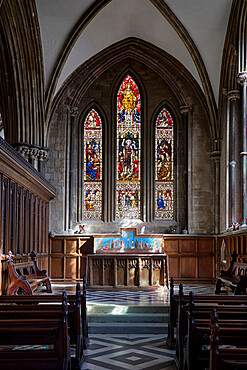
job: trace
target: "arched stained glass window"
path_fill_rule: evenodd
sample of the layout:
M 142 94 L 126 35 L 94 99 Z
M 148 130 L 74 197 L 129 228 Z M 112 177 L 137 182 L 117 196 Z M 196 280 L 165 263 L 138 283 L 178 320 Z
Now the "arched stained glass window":
M 140 93 L 138 88 L 132 77 L 128 75 L 121 84 L 117 96 L 117 164 L 116 207 L 116 219 L 122 219 L 127 218 L 129 219 L 140 218 L 140 172 L 141 168 L 140 164 L 141 154 L 141 104 Z
M 165 219 L 173 219 L 174 210 L 173 207 L 173 152 L 174 128 L 173 121 L 171 115 L 167 109 L 163 108 L 158 115 L 156 120 L 155 131 L 155 218 L 164 220 Z
M 102 219 L 102 121 L 98 113 L 95 109 L 91 109 L 86 118 L 84 122 L 84 219 Z

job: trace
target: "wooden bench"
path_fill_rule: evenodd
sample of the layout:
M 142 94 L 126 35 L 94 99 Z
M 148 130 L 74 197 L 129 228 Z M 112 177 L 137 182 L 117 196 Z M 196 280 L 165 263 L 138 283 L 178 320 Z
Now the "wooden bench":
M 210 309 L 206 311 L 197 313 L 194 311 L 195 306 L 191 305 L 188 317 L 188 333 L 185 339 L 183 351 L 184 351 L 183 362 L 180 366 L 180 368 L 188 370 L 194 370 L 209 368 L 210 346 L 210 318 L 211 314 Z M 240 345 L 242 344 L 247 345 L 247 319 L 246 321 L 247 311 L 243 312 L 239 311 L 240 306 L 232 306 L 229 311 L 229 306 L 225 312 L 225 307 L 220 308 L 219 316 L 219 320 L 221 324 L 221 334 L 222 344 L 229 345 Z M 216 312 L 216 309 L 212 310 Z
M 246 296 L 247 284 L 247 263 L 245 262 L 238 262 L 237 259 L 238 256 L 235 251 L 231 256 L 232 256 L 232 258 L 230 266 L 227 270 L 221 270 L 220 276 L 217 276 L 216 287 L 215 293 L 218 294 L 222 293 L 221 287 L 226 287 L 230 289 L 234 294 L 238 295 L 245 294 Z M 244 259 L 239 256 L 239 261 L 245 261 L 245 257 Z
M 188 329 L 189 331 L 188 318 L 188 314 L 191 305 L 196 303 L 194 316 L 195 315 L 196 319 L 204 320 L 203 324 L 207 323 L 209 329 L 209 320 L 212 308 L 216 306 L 219 310 L 222 319 L 226 319 L 232 314 L 234 319 L 237 313 L 238 318 L 246 318 L 247 314 L 247 301 L 244 296 L 228 296 L 224 297 L 220 296 L 202 296 L 204 295 L 194 297 L 192 292 L 184 298 L 183 291 L 183 287 L 181 283 L 179 289 L 180 293 L 179 302 L 176 312 L 177 316 L 176 325 L 176 342 L 175 349 L 176 347 L 175 362 L 177 368 L 182 369 L 184 360 L 184 350 L 187 336 L 189 336 Z
M 86 278 L 83 278 L 83 294 L 81 294 L 79 282 L 76 287 L 76 294 L 70 295 L 67 296 L 68 306 L 68 321 L 70 341 L 71 348 L 75 347 L 74 354 L 71 359 L 73 369 L 80 369 L 83 361 L 83 349 L 86 349 L 88 344 L 88 332 L 86 306 Z M 53 295 L 46 294 L 42 295 L 7 296 L 0 296 L 0 315 L 7 315 L 10 308 L 14 317 L 25 317 L 30 310 L 33 318 L 38 314 L 50 318 L 57 311 L 57 303 L 59 303 L 61 299 L 61 295 Z
M 34 251 L 30 254 L 31 260 L 24 262 L 14 262 L 12 253 L 10 252 L 8 256 L 8 262 L 7 266 L 8 274 L 10 281 L 7 291 L 7 295 L 11 295 L 26 294 L 31 295 L 37 293 L 37 289 L 42 286 L 46 286 L 46 290 L 49 294 L 52 292 L 50 279 L 47 275 L 46 270 L 40 270 L 37 265 L 35 252 Z
M 71 369 L 69 337 L 68 330 L 68 306 L 66 292 L 60 298 L 60 302 L 53 306 L 49 305 L 45 308 L 38 304 L 34 311 L 34 306 L 18 305 L 12 303 L 11 305 L 2 305 L 2 310 L 0 313 L 0 368 L 5 370 L 28 369 L 58 369 L 69 370 Z M 49 315 L 44 311 L 49 310 Z M 22 308 L 21 312 L 18 308 Z
M 183 299 L 183 305 L 187 305 L 189 302 L 189 295 L 184 295 L 183 290 L 183 286 L 184 285 L 180 284 L 179 289 L 179 294 L 174 294 L 174 286 L 173 278 L 170 279 L 170 304 L 168 324 L 168 335 L 166 341 L 169 349 L 175 349 L 176 345 L 175 334 L 175 330 L 177 326 L 178 320 L 179 303 L 180 297 Z M 206 303 L 204 304 L 211 303 L 228 305 L 243 304 L 247 304 L 247 296 L 242 296 L 244 295 L 239 296 L 235 295 L 233 296 L 211 295 L 194 295 L 194 302 L 201 303 Z
M 215 369 L 219 370 L 234 369 L 232 370 L 241 369 L 247 369 L 247 348 L 242 348 L 244 342 L 241 342 L 241 346 L 236 348 L 229 348 L 222 346 L 224 341 L 221 335 L 222 323 L 219 324 L 219 321 L 216 314 L 213 310 L 211 321 L 210 340 L 210 363 L 209 370 L 215 370 Z M 246 341 L 246 338 L 243 339 Z

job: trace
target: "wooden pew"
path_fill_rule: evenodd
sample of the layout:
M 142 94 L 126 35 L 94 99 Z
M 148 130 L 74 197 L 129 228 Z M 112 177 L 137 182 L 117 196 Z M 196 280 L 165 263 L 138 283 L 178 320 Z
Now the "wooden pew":
M 72 365 L 74 369 L 80 369 L 83 361 L 83 349 L 86 349 L 88 344 L 88 332 L 86 306 L 86 280 L 84 277 L 83 294 L 81 294 L 79 282 L 77 283 L 75 295 L 68 295 L 67 299 L 68 301 L 68 322 L 69 328 L 70 344 L 75 347 L 75 357 L 72 357 Z M 26 311 L 28 308 L 32 310 L 34 315 L 36 311 L 40 312 L 42 309 L 48 318 L 56 309 L 56 305 L 54 305 L 60 301 L 60 295 L 56 295 L 42 294 L 44 295 L 20 296 L 0 296 L 0 316 L 1 314 L 1 310 L 6 310 L 6 304 L 11 304 L 12 309 L 13 311 L 13 304 L 16 312 L 22 312 L 24 307 Z
M 194 370 L 208 368 L 209 364 L 209 349 L 208 349 L 210 342 L 210 318 L 212 310 L 208 308 L 197 307 L 192 300 L 188 314 L 188 332 L 185 338 L 183 351 L 185 356 L 181 356 L 182 364 L 180 362 L 180 368 L 188 370 Z M 220 322 L 222 325 L 221 336 L 224 340 L 224 344 L 233 344 L 247 343 L 247 338 L 245 338 L 247 333 L 247 307 L 245 310 L 240 310 L 241 306 L 233 306 L 225 307 L 219 307 Z
M 41 308 L 39 313 L 37 306 L 33 315 L 30 309 L 34 307 L 22 305 L 22 312 L 19 318 L 15 318 L 16 312 L 18 305 L 12 304 L 13 312 L 11 310 L 10 304 L 7 310 L 0 312 L 0 368 L 5 370 L 28 369 L 57 369 L 70 370 L 71 366 L 70 357 L 70 350 L 68 330 L 68 306 L 66 292 L 60 298 L 60 302 L 50 312 L 48 317 Z M 32 348 L 36 345 L 36 349 Z
M 219 326 L 218 316 L 216 310 L 213 310 L 211 319 L 210 342 L 210 361 L 209 370 L 223 370 L 230 369 L 234 370 L 239 369 L 247 369 L 247 348 L 238 347 L 240 348 L 225 348 L 221 346 L 224 342 L 220 334 L 221 323 Z M 243 344 L 241 342 L 241 347 Z
M 176 331 L 176 346 L 175 363 L 178 368 L 182 369 L 184 360 L 184 348 L 188 333 L 188 312 L 190 308 L 192 301 L 196 303 L 195 312 L 197 318 L 202 320 L 206 318 L 205 322 L 206 321 L 209 326 L 209 320 L 211 311 L 213 307 L 217 307 L 219 310 L 222 318 L 224 318 L 228 315 L 233 311 L 235 316 L 237 310 L 239 317 L 245 318 L 247 310 L 247 301 L 245 306 L 241 299 L 244 296 L 240 296 L 238 300 L 234 295 L 234 301 L 230 301 L 226 296 L 226 303 L 222 298 L 218 301 L 216 296 L 212 296 L 210 301 L 210 297 L 206 296 L 206 300 L 204 296 L 197 296 L 195 300 L 192 292 L 187 296 L 188 300 L 184 303 L 183 287 L 180 283 L 180 298 L 178 308 L 178 315 Z
M 50 279 L 47 275 L 46 270 L 40 270 L 37 265 L 36 259 L 36 255 L 34 251 L 30 254 L 31 261 L 20 262 L 16 262 L 13 260 L 13 256 L 10 251 L 8 255 L 8 260 L 7 267 L 10 283 L 7 289 L 7 295 L 24 294 L 32 294 L 40 287 L 44 285 L 46 286 L 46 290 L 49 294 L 52 292 Z
M 168 335 L 166 341 L 169 349 L 175 349 L 176 345 L 175 334 L 175 330 L 177 326 L 178 319 L 179 303 L 180 295 L 183 295 L 183 304 L 185 305 L 189 303 L 189 295 L 184 295 L 183 292 L 183 286 L 181 283 L 179 286 L 179 294 L 174 294 L 174 288 L 173 277 L 170 280 L 170 304 L 168 324 Z M 194 301 L 200 303 L 215 303 L 227 305 L 236 304 L 247 304 L 247 296 L 242 295 L 238 296 L 237 295 L 233 296 L 207 295 L 194 295 Z
M 234 253 L 231 255 L 232 257 L 231 263 L 229 269 L 225 271 L 226 270 L 221 270 L 220 276 L 217 276 L 215 293 L 218 294 L 222 293 L 221 287 L 226 287 L 230 289 L 233 293 L 237 295 L 244 294 L 246 295 L 247 289 L 247 263 L 245 262 L 238 262 L 237 260 L 237 256 L 238 256 L 234 250 Z M 243 259 L 239 256 L 240 260 L 245 261 L 245 259 Z

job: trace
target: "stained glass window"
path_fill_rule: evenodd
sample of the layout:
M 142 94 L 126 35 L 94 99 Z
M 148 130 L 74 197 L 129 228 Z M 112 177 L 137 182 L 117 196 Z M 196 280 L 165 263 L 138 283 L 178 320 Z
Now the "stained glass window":
M 173 206 L 173 151 L 174 129 L 173 121 L 171 115 L 168 110 L 164 108 L 160 112 L 157 117 L 156 121 L 155 134 L 155 219 L 173 219 L 173 215 L 174 211 Z
M 140 172 L 141 168 L 140 164 L 141 154 L 141 104 L 140 93 L 138 88 L 132 77 L 128 75 L 121 84 L 117 96 L 117 170 L 116 201 L 116 218 L 119 219 L 129 218 L 127 219 L 140 218 Z
M 102 122 L 100 117 L 98 113 L 95 109 L 91 109 L 86 118 L 84 122 L 84 198 L 84 219 L 102 219 Z

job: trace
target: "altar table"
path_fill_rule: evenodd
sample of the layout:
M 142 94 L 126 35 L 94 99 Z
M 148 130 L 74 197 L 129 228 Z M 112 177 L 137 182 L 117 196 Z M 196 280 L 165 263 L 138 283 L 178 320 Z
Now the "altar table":
M 168 258 L 166 254 L 127 254 L 115 253 L 113 254 L 99 253 L 88 255 L 88 288 L 104 288 L 111 287 L 118 288 L 125 287 L 132 288 L 152 286 L 163 286 L 168 288 L 169 281 L 168 266 Z

